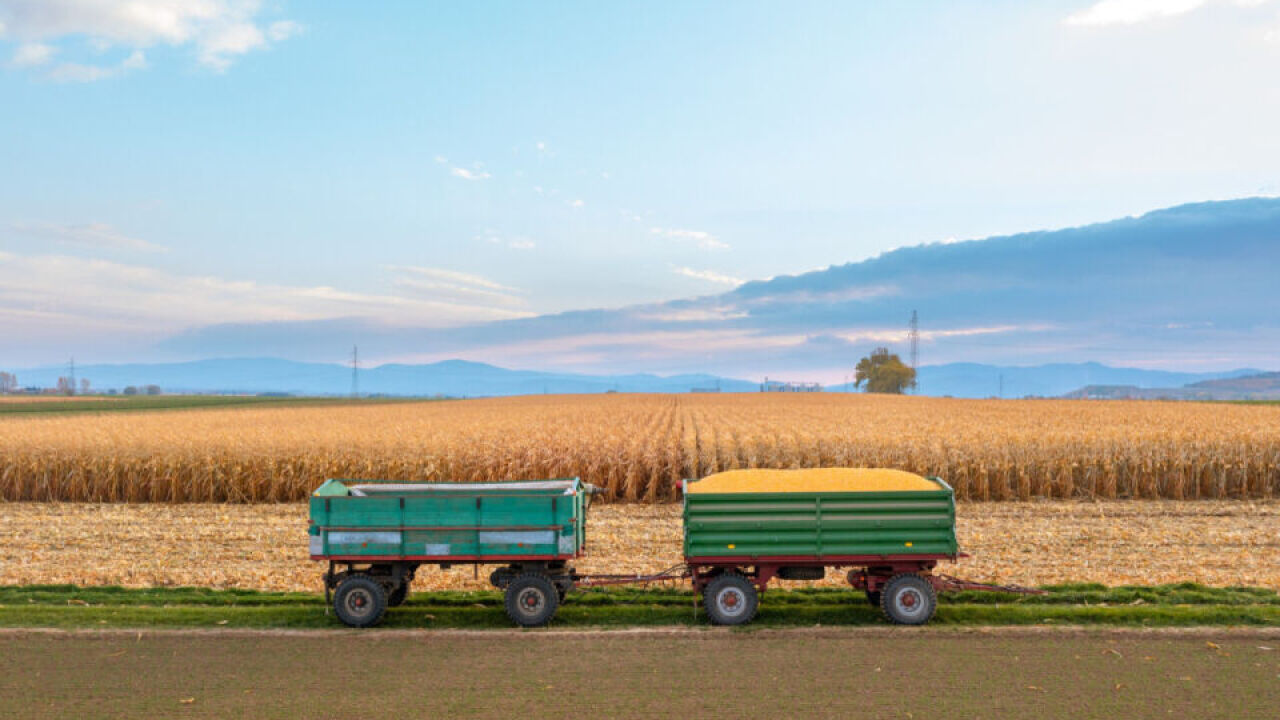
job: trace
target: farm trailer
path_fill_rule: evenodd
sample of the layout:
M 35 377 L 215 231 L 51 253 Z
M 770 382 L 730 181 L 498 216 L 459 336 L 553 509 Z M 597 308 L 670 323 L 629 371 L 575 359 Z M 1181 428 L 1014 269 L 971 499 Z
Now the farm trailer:
M 774 580 L 814 580 L 823 579 L 827 567 L 850 568 L 847 581 L 896 624 L 924 624 L 934 615 L 937 591 L 959 587 L 987 588 L 932 573 L 939 561 L 962 558 L 956 539 L 954 492 L 942 479 L 892 470 L 868 469 L 827 469 L 803 471 L 734 471 L 683 482 L 684 557 L 695 589 L 702 594 L 706 612 L 713 623 L 733 626 L 751 621 L 758 607 L 758 595 Z
M 585 545 L 586 512 L 595 487 L 576 478 L 539 481 L 483 483 L 405 483 L 359 480 L 327 480 L 310 498 L 310 558 L 329 563 L 324 578 L 326 598 L 341 621 L 356 628 L 376 625 L 386 609 L 403 603 L 420 566 L 434 564 L 443 569 L 455 565 L 500 565 L 490 576 L 490 583 L 505 590 L 505 609 L 512 621 L 525 627 L 546 624 L 575 582 L 569 562 L 582 555 Z

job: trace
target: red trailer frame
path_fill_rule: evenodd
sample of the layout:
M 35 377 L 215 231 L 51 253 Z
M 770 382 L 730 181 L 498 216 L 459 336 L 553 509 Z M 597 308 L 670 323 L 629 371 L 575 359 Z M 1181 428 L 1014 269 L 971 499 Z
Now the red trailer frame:
M 835 568 L 846 567 L 864 568 L 850 572 L 849 582 L 856 589 L 874 592 L 895 575 L 903 573 L 917 573 L 925 577 L 938 589 L 945 589 L 933 581 L 932 571 L 940 560 L 954 561 L 968 555 L 964 553 L 954 554 L 842 555 L 834 556 L 777 556 L 747 557 L 743 556 L 685 557 L 695 590 L 701 592 L 714 577 L 726 571 L 735 571 L 749 578 L 762 593 L 783 567 Z

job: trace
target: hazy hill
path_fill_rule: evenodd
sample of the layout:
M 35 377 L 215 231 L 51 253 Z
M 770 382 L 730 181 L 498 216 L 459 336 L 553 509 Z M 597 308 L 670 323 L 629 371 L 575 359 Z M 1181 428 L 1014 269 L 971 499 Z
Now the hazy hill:
M 359 389 L 364 394 L 486 396 L 550 393 L 649 392 L 687 392 L 696 388 L 719 388 L 726 392 L 757 392 L 759 380 L 726 378 L 702 374 L 663 376 L 648 374 L 597 375 L 514 370 L 482 363 L 452 360 L 424 365 L 388 364 L 359 370 Z M 78 366 L 77 377 L 91 379 L 93 388 L 102 389 L 158 384 L 167 392 L 286 392 L 299 394 L 338 395 L 351 391 L 351 367 L 337 364 L 310 363 L 270 358 L 234 358 L 175 363 Z M 1002 367 L 968 363 L 921 367 L 921 394 L 984 397 L 998 395 L 1000 376 L 1004 377 L 1004 397 L 1033 395 L 1056 396 L 1088 384 L 1124 384 L 1152 387 L 1257 373 L 1251 370 L 1198 374 L 1110 367 L 1097 363 L 1057 364 L 1034 367 Z M 68 368 L 56 366 L 16 371 L 21 384 L 52 387 Z
M 1176 387 L 1141 388 L 1130 385 L 1090 385 L 1066 394 L 1066 397 L 1104 399 L 1165 399 L 1188 400 L 1280 400 L 1280 372 L 1253 374 L 1239 377 L 1205 380 Z

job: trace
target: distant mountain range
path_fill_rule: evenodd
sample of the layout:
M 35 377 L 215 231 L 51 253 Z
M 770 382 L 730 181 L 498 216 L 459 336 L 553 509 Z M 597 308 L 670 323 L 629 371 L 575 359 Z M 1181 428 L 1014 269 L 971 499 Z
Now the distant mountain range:
M 669 375 L 639 374 L 599 375 L 513 370 L 470 361 L 452 360 L 422 365 L 390 364 L 360 369 L 358 376 L 360 393 L 411 396 L 442 395 L 464 397 L 539 394 L 543 393 L 662 392 L 675 393 L 718 389 L 724 392 L 753 392 L 759 390 L 759 381 L 700 374 Z M 310 363 L 272 358 L 230 358 L 177 363 L 98 365 L 78 366 L 77 377 L 90 379 L 93 389 L 102 390 L 156 384 L 166 392 L 233 393 L 278 392 L 311 395 L 344 395 L 352 388 L 352 368 L 338 364 Z M 920 392 L 931 396 L 988 397 L 1059 396 L 1083 387 L 1120 386 L 1137 389 L 1162 388 L 1258 375 L 1261 370 L 1243 369 L 1220 373 L 1179 373 L 1166 371 L 1110 367 L 1099 363 L 1051 364 L 1032 367 L 1004 367 L 967 362 L 920 367 Z M 21 386 L 55 387 L 58 377 L 67 374 L 67 367 L 55 366 L 15 371 Z M 839 392 L 840 385 L 826 389 Z
M 1142 388 L 1131 385 L 1090 385 L 1067 394 L 1067 397 L 1101 399 L 1162 399 L 1185 400 L 1280 400 L 1280 372 L 1254 374 L 1242 377 L 1207 380 L 1188 384 L 1181 387 Z
M 1027 367 L 1007 367 L 970 363 L 956 363 L 920 367 L 918 383 L 922 394 L 938 396 L 949 395 L 957 397 L 1054 397 L 1064 395 L 1088 386 L 1122 386 L 1145 389 L 1176 387 L 1206 381 L 1237 378 L 1260 374 L 1260 370 L 1247 368 L 1215 373 L 1189 373 L 1109 366 L 1094 362 L 1049 364 Z

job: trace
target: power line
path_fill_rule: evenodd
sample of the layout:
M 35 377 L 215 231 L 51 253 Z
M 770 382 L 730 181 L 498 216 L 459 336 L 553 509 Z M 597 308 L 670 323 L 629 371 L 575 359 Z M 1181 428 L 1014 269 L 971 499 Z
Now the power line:
M 914 393 L 918 391 L 918 347 L 919 343 L 918 320 L 917 311 L 913 309 L 909 324 L 910 361 L 913 374 L 910 387 Z
M 353 345 L 351 361 L 352 372 L 351 389 L 351 398 L 359 398 L 358 372 L 359 368 L 358 351 L 358 346 Z

